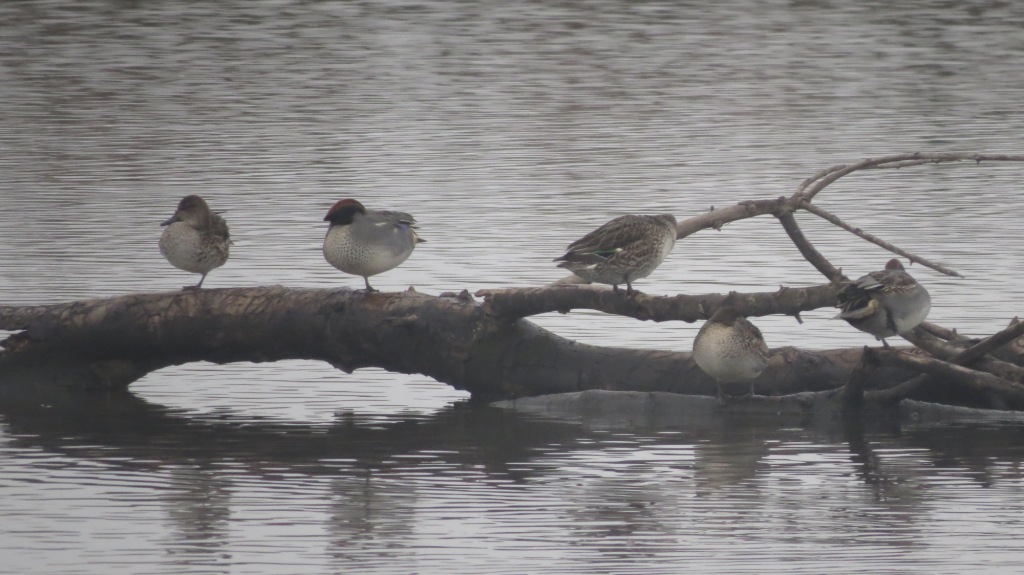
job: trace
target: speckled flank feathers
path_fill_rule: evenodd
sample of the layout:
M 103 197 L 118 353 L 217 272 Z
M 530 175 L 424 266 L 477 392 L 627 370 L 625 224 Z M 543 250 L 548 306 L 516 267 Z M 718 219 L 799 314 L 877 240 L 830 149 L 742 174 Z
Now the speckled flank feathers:
M 376 291 L 369 283 L 368 278 L 396 267 L 409 257 L 418 243 L 426 242 L 415 231 L 416 220 L 409 214 L 403 212 L 368 210 L 355 199 L 343 199 L 334 204 L 324 219 L 331 223 L 324 240 L 323 251 L 325 259 L 333 266 L 343 272 L 363 277 L 367 291 Z
M 674 247 L 677 233 L 675 216 L 668 214 L 654 216 L 644 215 L 626 215 L 615 218 L 578 240 L 570 244 L 565 255 L 555 259 L 559 267 L 565 268 L 586 281 L 612 285 L 616 293 L 620 284 L 626 284 L 627 295 L 633 293 L 632 282 L 650 275 L 661 263 Z
M 888 347 L 885 338 L 909 332 L 926 318 L 930 310 L 930 296 L 926 289 L 907 273 L 901 263 L 895 259 L 890 259 L 884 270 L 870 273 L 843 287 L 837 295 L 837 306 L 842 311 L 834 318 L 845 320 L 857 329 L 873 335 Z
M 718 309 L 699 330 L 693 345 L 693 359 L 702 370 L 716 380 L 719 398 L 723 397 L 722 383 L 750 383 L 750 395 L 754 395 L 754 381 L 768 365 L 768 348 L 760 331 L 756 326 L 730 306 L 723 306 Z
M 175 268 L 202 275 L 196 286 L 186 286 L 186 289 L 199 289 L 210 271 L 223 265 L 229 257 L 230 237 L 226 221 L 219 215 L 212 212 L 204 199 L 196 195 L 189 195 L 182 199 L 172 217 L 160 224 L 166 227 L 159 241 L 160 252 Z

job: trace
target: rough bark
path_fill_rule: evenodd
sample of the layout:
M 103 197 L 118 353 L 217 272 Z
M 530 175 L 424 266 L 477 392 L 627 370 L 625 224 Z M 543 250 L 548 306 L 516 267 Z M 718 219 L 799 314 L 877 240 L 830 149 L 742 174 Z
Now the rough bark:
M 274 286 L 140 294 L 46 306 L 0 307 L 0 329 L 18 331 L 6 341 L 0 359 L 0 374 L 5 382 L 15 380 L 122 388 L 158 368 L 194 361 L 219 363 L 308 359 L 325 361 L 345 371 L 372 366 L 395 372 L 424 374 L 484 399 L 510 398 L 593 389 L 715 394 L 715 383 L 692 363 L 688 351 L 644 350 L 585 345 L 559 336 L 528 321 L 494 314 L 494 309 L 464 293 L 433 296 L 413 292 L 368 294 L 360 290 L 293 289 Z M 861 357 L 859 348 L 816 352 L 784 347 L 775 351 L 759 391 L 776 394 L 833 388 L 842 385 Z M 527 308 L 559 306 L 566 293 L 596 292 L 585 288 L 551 288 L 533 291 Z M 653 308 L 676 306 L 678 298 L 641 298 Z M 911 372 L 899 369 L 886 373 L 892 383 L 906 378 Z M 753 300 L 770 300 L 772 294 L 751 294 Z

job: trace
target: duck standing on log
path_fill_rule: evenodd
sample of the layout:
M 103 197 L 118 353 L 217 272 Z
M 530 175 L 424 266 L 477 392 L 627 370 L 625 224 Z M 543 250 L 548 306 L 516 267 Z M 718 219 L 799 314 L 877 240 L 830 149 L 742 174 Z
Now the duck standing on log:
M 363 277 L 367 293 L 378 291 L 369 284 L 368 278 L 397 267 L 409 257 L 418 243 L 426 242 L 415 231 L 416 220 L 408 213 L 393 211 L 367 210 L 362 203 L 354 199 L 344 199 L 335 203 L 324 218 L 330 225 L 323 244 L 324 257 L 330 264 L 342 272 Z
M 189 195 L 181 199 L 174 214 L 160 225 L 166 227 L 159 241 L 160 252 L 174 267 L 188 272 L 202 274 L 199 282 L 194 286 L 185 286 L 185 289 L 200 289 L 207 274 L 212 270 L 223 265 L 229 257 L 230 237 L 228 227 L 223 217 L 212 212 L 204 199 L 197 195 Z
M 760 330 L 745 317 L 741 315 L 732 306 L 726 305 L 717 309 L 700 329 L 693 343 L 693 359 L 702 370 L 716 380 L 718 398 L 723 399 L 722 383 L 741 383 L 750 382 L 750 397 L 754 396 L 754 380 L 767 368 L 769 350 Z
M 557 267 L 565 268 L 586 281 L 611 285 L 617 294 L 619 285 L 625 284 L 627 296 L 633 293 L 632 282 L 650 275 L 673 249 L 677 237 L 676 218 L 672 214 L 652 215 L 624 215 L 613 219 L 568 246 L 566 254 L 552 261 L 560 262 Z

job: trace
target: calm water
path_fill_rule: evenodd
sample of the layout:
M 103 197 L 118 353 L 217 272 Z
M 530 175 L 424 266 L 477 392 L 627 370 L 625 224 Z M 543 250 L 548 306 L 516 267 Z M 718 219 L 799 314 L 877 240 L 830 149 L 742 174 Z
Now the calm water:
M 155 249 L 160 226 L 183 194 L 200 193 L 229 220 L 235 240 L 231 260 L 204 285 L 360 286 L 322 261 L 325 210 L 342 196 L 415 214 L 428 241 L 403 266 L 374 280 L 381 289 L 442 291 L 545 284 L 563 275 L 549 262 L 572 240 L 621 212 L 672 212 L 680 219 L 745 199 L 778 197 L 824 166 L 909 150 L 1022 153 L 1024 5 L 971 3 L 720 2 L 690 6 L 674 2 L 136 2 L 100 1 L 0 2 L 0 302 L 29 304 L 177 288 L 196 279 L 169 267 Z M 855 430 L 782 421 L 697 423 L 560 421 L 462 404 L 465 395 L 427 378 L 364 370 L 348 375 L 309 361 L 257 365 L 187 365 L 149 375 L 123 397 L 0 397 L 0 573 L 469 573 L 1014 572 L 1024 554 L 1019 538 L 1022 428 L 1011 424 L 922 425 Z M 932 321 L 971 334 L 991 333 L 1019 312 L 1024 298 L 1020 166 L 960 165 L 860 174 L 828 188 L 818 202 L 852 223 L 964 273 L 960 280 L 914 268 L 933 295 Z M 820 283 L 773 220 L 764 218 L 689 237 L 640 289 L 654 294 L 763 289 Z M 576 311 L 536 320 L 561 334 L 591 343 L 688 350 L 698 326 L 675 322 L 658 325 Z M 758 319 L 770 344 L 826 348 L 873 343 L 871 337 L 835 323 L 823 309 L 803 317 Z M 813 242 L 851 276 L 879 268 L 888 254 L 805 216 L 799 219 Z

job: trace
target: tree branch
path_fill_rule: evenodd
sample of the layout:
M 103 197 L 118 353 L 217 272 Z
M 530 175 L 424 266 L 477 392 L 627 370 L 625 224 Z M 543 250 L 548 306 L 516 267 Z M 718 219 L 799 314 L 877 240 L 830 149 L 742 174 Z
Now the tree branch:
M 802 312 L 834 305 L 836 289 L 833 283 L 803 288 L 783 287 L 773 292 L 742 293 L 663 296 L 655 296 L 639 293 L 629 296 L 615 293 L 609 289 L 586 286 L 570 286 L 534 288 L 487 289 L 476 292 L 476 296 L 485 298 L 485 311 L 492 316 L 510 320 L 551 312 L 567 313 L 574 309 L 589 309 L 617 315 L 658 322 L 677 320 L 690 323 L 707 318 L 727 299 L 745 316 L 761 316 L 777 314 L 796 315 Z
M 880 169 L 909 167 L 919 165 L 971 161 L 978 163 L 985 161 L 998 162 L 1024 162 L 1024 155 L 989 154 L 971 153 L 953 153 L 916 153 L 892 155 L 879 158 L 870 158 L 851 165 L 837 165 L 823 170 L 801 183 L 796 193 L 805 201 L 809 201 L 826 187 L 844 176 L 859 170 L 874 168 Z
M 1008 381 L 987 373 L 974 370 L 951 363 L 890 349 L 870 349 L 866 351 L 880 364 L 914 370 L 966 387 L 974 392 L 988 392 L 998 394 L 1018 405 L 1024 405 L 1024 385 Z M 871 399 L 880 400 L 887 397 L 886 391 L 891 390 L 884 390 L 871 395 Z
M 1024 335 L 1024 323 L 1016 323 L 1011 325 L 990 337 L 957 353 L 948 359 L 948 363 L 956 366 L 969 365 L 981 359 L 986 355 Z M 890 402 L 909 397 L 916 392 L 923 386 L 933 381 L 926 375 L 919 376 L 891 388 L 868 393 L 869 400 L 881 402 Z M 1016 387 L 1006 388 L 1000 384 L 992 386 L 988 386 L 988 390 L 1003 394 L 1010 398 L 1016 398 Z M 990 374 L 981 374 L 990 377 L 1001 382 L 1024 388 L 1018 384 Z M 948 375 L 954 372 L 941 372 L 937 375 Z M 921 370 L 927 373 L 936 374 L 931 371 Z M 973 370 L 967 370 L 973 373 L 980 373 Z M 1003 389 L 1010 390 L 1004 393 Z
M 725 224 L 762 215 L 771 215 L 784 208 L 786 201 L 785 197 L 772 200 L 761 200 L 745 201 L 720 209 L 711 208 L 708 212 L 682 220 L 677 225 L 677 240 L 682 239 L 699 231 L 707 229 L 713 229 L 720 230 Z
M 367 294 L 361 290 L 292 289 L 274 286 L 141 294 L 45 306 L 23 307 L 0 306 L 0 329 L 18 331 L 6 340 L 0 358 L 0 380 L 6 386 L 18 381 L 34 386 L 72 385 L 123 388 L 149 372 L 166 366 L 197 361 L 220 363 L 308 359 L 325 361 L 347 372 L 364 367 L 380 367 L 393 372 L 423 374 L 484 399 L 510 398 L 593 389 L 651 391 L 715 395 L 716 383 L 696 366 L 688 352 L 601 347 L 582 344 L 561 337 L 527 321 L 494 316 L 467 295 L 438 297 L 412 292 Z M 775 394 L 840 386 L 848 368 L 858 359 L 844 350 L 809 352 L 785 348 L 775 352 L 759 390 Z M 540 290 L 556 294 L 570 287 Z
M 959 273 L 942 265 L 913 254 L 856 227 L 849 225 L 833 214 L 809 202 L 802 205 L 802 209 L 817 216 L 884 249 L 907 258 L 910 260 L 949 276 L 964 277 Z
M 787 211 L 776 215 L 784 229 L 806 260 L 828 279 L 832 282 L 837 282 L 844 279 L 842 272 L 828 261 L 811 243 L 804 235 L 791 211 Z

